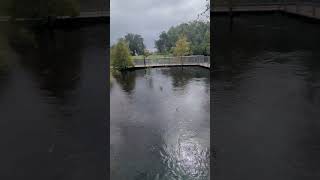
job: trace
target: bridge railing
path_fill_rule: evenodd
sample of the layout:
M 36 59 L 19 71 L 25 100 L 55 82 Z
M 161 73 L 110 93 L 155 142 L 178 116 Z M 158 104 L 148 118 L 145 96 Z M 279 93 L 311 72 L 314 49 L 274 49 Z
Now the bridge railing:
M 233 6 L 231 7 L 246 6 L 274 6 L 293 5 L 298 5 L 296 4 L 315 6 L 320 6 L 320 1 L 316 0 L 255 0 L 246 0 L 248 1 L 242 0 L 233 0 L 233 3 L 229 3 L 229 1 L 227 0 L 220 1 L 216 0 L 212 5 L 212 9 L 216 8 L 217 7 L 226 7 Z
M 204 65 L 209 67 L 210 65 L 210 56 L 207 56 L 199 55 L 197 56 L 188 56 L 172 57 L 168 57 L 153 59 L 148 58 L 144 59 L 133 59 L 133 62 L 134 66 L 157 66 L 176 65 Z
M 301 15 L 320 19 L 320 1 L 316 0 L 263 0 L 259 1 L 251 0 L 232 0 L 234 1 L 231 5 L 227 0 L 225 1 L 216 1 L 212 6 L 211 10 L 214 12 L 227 12 L 231 10 L 236 11 L 271 11 L 278 10 Z
M 93 10 L 91 11 L 84 11 L 80 12 L 80 16 L 90 16 L 88 17 L 93 16 L 110 16 L 110 12 L 108 11 L 107 11 L 97 10 L 99 11 L 95 10 L 95 11 Z
M 211 64 L 210 63 L 210 56 L 204 56 L 203 63 Z

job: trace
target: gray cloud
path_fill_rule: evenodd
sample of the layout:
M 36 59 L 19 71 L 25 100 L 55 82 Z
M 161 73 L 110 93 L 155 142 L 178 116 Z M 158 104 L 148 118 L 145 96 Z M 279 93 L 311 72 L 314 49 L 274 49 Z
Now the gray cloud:
M 117 39 L 122 37 L 128 33 L 134 33 L 142 35 L 143 38 L 148 49 L 154 49 L 154 42 L 158 37 L 161 32 L 168 30 L 171 26 L 197 19 L 197 15 L 205 9 L 205 0 L 111 0 L 110 5 L 110 11 L 111 15 L 110 17 L 111 39 L 111 44 L 115 43 Z

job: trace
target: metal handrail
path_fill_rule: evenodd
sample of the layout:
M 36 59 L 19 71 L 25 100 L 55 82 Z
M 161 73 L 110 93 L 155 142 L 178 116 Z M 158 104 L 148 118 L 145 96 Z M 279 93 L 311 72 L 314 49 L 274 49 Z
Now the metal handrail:
M 233 7 L 242 6 L 276 6 L 291 5 L 295 5 L 297 4 L 302 5 L 319 6 L 320 6 L 320 2 L 309 2 L 295 1 L 291 1 L 289 2 L 255 2 L 257 3 L 249 2 L 241 2 L 235 3 L 234 2 Z M 218 7 L 223 7 L 228 6 L 230 5 L 226 2 L 222 3 L 215 3 L 213 4 L 213 8 Z
M 210 67 L 210 56 L 205 56 L 201 55 L 199 56 L 186 56 L 170 57 L 166 57 L 154 59 L 147 58 L 145 59 L 133 59 L 133 63 L 135 67 L 140 66 L 158 66 L 177 65 L 201 65 L 205 64 L 206 66 Z
M 211 9 L 213 12 L 226 11 L 226 12 L 232 10 L 229 8 L 231 8 L 235 11 L 254 11 L 262 10 L 266 11 L 269 10 L 273 11 L 275 10 L 298 14 L 304 16 L 316 18 L 320 19 L 319 14 L 320 2 L 303 2 L 300 0 L 289 1 L 287 0 L 281 0 L 281 2 L 263 2 L 258 3 L 246 2 L 247 3 L 241 2 L 235 3 L 230 7 L 228 3 L 218 3 Z M 313 8 L 311 9 L 311 13 L 310 15 L 309 8 Z M 294 8 L 294 10 L 292 10 L 292 5 Z

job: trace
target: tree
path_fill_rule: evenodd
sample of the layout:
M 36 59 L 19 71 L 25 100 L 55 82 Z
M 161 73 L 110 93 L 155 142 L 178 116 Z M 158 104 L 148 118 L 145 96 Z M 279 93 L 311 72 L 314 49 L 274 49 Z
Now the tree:
M 160 39 L 155 41 L 155 46 L 158 50 L 159 53 L 168 53 L 170 49 L 169 44 L 169 39 L 167 34 L 164 30 L 163 33 L 162 31 L 159 37 L 159 38 Z
M 146 49 L 144 49 L 144 51 L 143 56 L 146 57 L 151 56 L 149 55 L 153 54 Z
M 199 14 L 198 13 L 198 18 L 200 18 L 201 16 L 205 16 L 208 20 L 210 17 L 210 7 L 211 9 L 210 4 L 210 0 L 205 0 L 205 10 L 203 11 Z
M 78 16 L 80 13 L 80 8 L 78 0 L 49 0 L 48 2 L 51 4 L 48 4 L 48 11 L 49 15 L 54 16 Z
M 125 40 L 128 42 L 130 51 L 131 51 L 131 55 L 143 55 L 143 53 L 145 48 L 144 41 L 143 43 L 144 39 L 141 36 L 141 35 L 129 33 L 125 36 Z
M 204 54 L 206 55 L 210 55 L 210 33 L 208 30 L 205 35 L 204 50 L 205 50 Z
M 144 49 L 143 58 L 144 56 L 144 65 L 146 65 L 145 59 L 152 54 L 146 49 Z
M 155 41 L 155 46 L 157 49 L 159 53 L 169 53 L 173 46 L 174 47 L 176 42 L 181 34 L 185 34 L 187 38 L 190 42 L 190 53 L 196 55 L 207 55 L 209 54 L 206 50 L 210 44 L 210 22 L 196 21 L 191 21 L 193 22 L 179 24 L 181 25 L 171 27 L 167 32 L 162 32 L 159 37 L 159 39 Z
M 190 44 L 187 40 L 187 37 L 185 35 L 181 35 L 177 41 L 173 51 L 175 56 L 184 56 L 189 54 L 190 52 Z
M 0 16 L 7 16 L 9 15 L 9 11 L 11 0 L 1 0 L 0 3 Z
M 75 16 L 79 15 L 80 11 L 79 3 L 78 0 L 26 0 L 22 1 L 18 0 L 11 0 L 10 3 L 10 7 L 9 14 L 14 18 L 22 17 L 25 18 L 44 18 L 60 16 Z
M 123 70 L 133 66 L 132 60 L 132 56 L 131 58 L 129 47 L 127 43 L 124 39 L 118 39 L 120 40 L 116 44 L 111 47 L 111 64 L 114 69 L 119 70 Z

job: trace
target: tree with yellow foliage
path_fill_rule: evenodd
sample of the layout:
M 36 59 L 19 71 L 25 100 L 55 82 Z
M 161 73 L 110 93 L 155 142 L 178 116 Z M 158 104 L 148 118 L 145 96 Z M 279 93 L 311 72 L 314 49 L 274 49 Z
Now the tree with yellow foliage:
M 188 42 L 187 37 L 184 35 L 180 35 L 178 39 L 174 48 L 173 49 L 173 54 L 176 56 L 180 56 L 181 65 L 182 64 L 183 64 L 182 60 L 182 56 L 189 55 L 190 51 L 190 42 Z
M 184 56 L 189 54 L 190 52 L 190 42 L 188 42 L 187 37 L 184 35 L 180 35 L 177 41 L 176 42 L 175 47 L 173 49 L 173 54 L 176 56 Z

